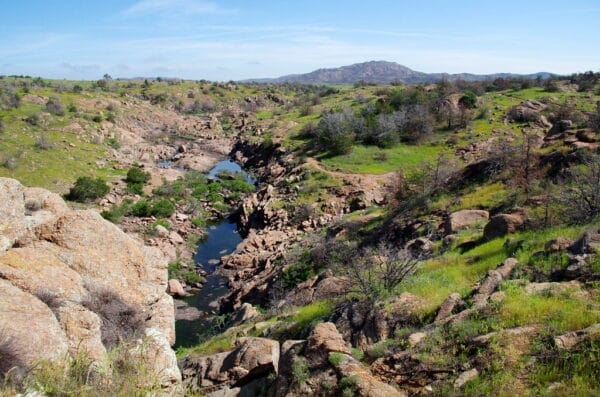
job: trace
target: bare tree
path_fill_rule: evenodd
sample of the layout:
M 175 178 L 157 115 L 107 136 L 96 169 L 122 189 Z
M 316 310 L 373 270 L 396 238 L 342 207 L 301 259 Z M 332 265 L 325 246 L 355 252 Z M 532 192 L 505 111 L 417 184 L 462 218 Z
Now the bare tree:
M 350 281 L 351 286 L 350 293 L 358 296 L 366 301 L 374 303 L 392 294 L 396 287 L 401 283 L 409 276 L 413 274 L 419 264 L 419 260 L 413 256 L 411 252 L 405 249 L 397 249 L 387 244 L 382 243 L 375 248 L 367 249 L 355 259 L 341 265 L 341 271 Z
M 560 197 L 560 202 L 562 202 L 570 219 L 575 222 L 583 222 L 588 221 L 600 214 L 600 155 L 594 154 L 584 159 L 583 164 L 571 172 L 571 186 L 563 191 Z

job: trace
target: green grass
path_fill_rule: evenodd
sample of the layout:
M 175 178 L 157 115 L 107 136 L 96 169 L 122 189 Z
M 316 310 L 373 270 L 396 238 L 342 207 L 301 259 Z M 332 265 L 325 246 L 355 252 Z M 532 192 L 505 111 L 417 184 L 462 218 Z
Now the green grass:
M 356 145 L 349 154 L 332 157 L 321 157 L 320 160 L 330 169 L 344 172 L 364 174 L 381 174 L 397 170 L 401 170 L 407 175 L 411 175 L 422 163 L 435 160 L 439 154 L 444 149 L 440 146 L 412 145 L 399 144 L 391 148 L 384 149 L 374 146 Z
M 523 287 L 514 282 L 504 282 L 502 289 L 506 292 L 506 297 L 500 308 L 499 317 L 505 329 L 525 325 L 540 324 L 555 334 L 559 334 L 584 328 L 600 321 L 600 310 L 598 306 L 580 297 L 575 293 L 577 289 L 556 295 L 541 293 L 526 295 Z
M 415 275 L 402 284 L 396 293 L 409 292 L 424 298 L 423 315 L 429 315 L 437 310 L 445 298 L 452 293 L 457 292 L 463 296 L 471 292 L 477 281 L 484 277 L 487 271 L 495 268 L 500 265 L 502 261 L 509 257 L 514 256 L 523 264 L 528 262 L 533 253 L 542 249 L 545 243 L 551 239 L 561 236 L 574 239 L 582 233 L 582 228 L 574 226 L 545 229 L 538 231 L 527 231 L 492 240 L 479 245 L 473 249 L 461 254 L 455 251 L 443 255 L 423 263 Z M 507 239 L 514 241 L 522 240 L 526 242 L 522 249 L 513 252 L 512 245 L 504 246 Z
M 297 329 L 301 329 L 310 324 L 314 321 L 328 317 L 331 313 L 333 309 L 332 303 L 327 301 L 318 301 L 301 308 L 292 316 L 288 318 L 289 321 L 296 323 Z
M 502 203 L 506 199 L 509 192 L 508 192 L 500 181 L 495 183 L 476 187 L 474 190 L 466 194 L 462 197 L 457 205 L 452 207 L 453 211 L 464 209 L 472 209 L 476 208 L 485 209 L 490 209 Z
M 327 173 L 307 166 L 306 169 L 305 179 L 299 184 L 298 199 L 298 204 L 313 204 L 320 198 L 327 196 L 327 191 L 328 189 L 341 186 L 341 182 Z
M 219 334 L 200 344 L 189 348 L 179 348 L 177 351 L 177 357 L 183 357 L 189 355 L 205 356 L 227 351 L 232 350 L 233 348 L 233 343 L 236 338 L 235 334 L 231 332 L 225 332 L 220 334 Z

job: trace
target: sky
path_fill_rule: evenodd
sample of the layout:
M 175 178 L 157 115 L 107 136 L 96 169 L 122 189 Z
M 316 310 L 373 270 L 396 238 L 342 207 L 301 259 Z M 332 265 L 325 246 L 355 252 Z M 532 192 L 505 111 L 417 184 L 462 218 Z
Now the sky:
M 533 73 L 543 71 L 565 74 L 590 70 L 600 71 L 600 0 L 541 1 L 531 0 L 476 1 L 406 0 L 296 0 L 129 0 L 0 0 L 0 75 L 20 74 L 63 79 L 98 79 L 108 72 L 113 78 L 146 77 L 172 77 L 221 81 L 280 76 L 374 60 L 394 61 L 422 72 L 475 73 L 511 72 L 516 73 Z

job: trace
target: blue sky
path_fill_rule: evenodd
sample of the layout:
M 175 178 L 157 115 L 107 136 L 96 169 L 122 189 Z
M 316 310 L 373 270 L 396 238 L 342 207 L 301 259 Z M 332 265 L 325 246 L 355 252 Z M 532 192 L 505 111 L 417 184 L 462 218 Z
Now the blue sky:
M 600 69 L 600 0 L 544 1 L 416 1 L 361 0 L 331 1 L 158 0 L 104 1 L 60 0 L 20 1 L 0 0 L 0 74 L 25 74 L 56 78 L 97 79 L 107 72 L 114 77 L 161 76 L 197 79 L 223 80 L 278 76 L 291 73 L 305 73 L 321 67 L 334 67 L 371 60 L 394 61 L 423 72 L 462 72 L 481 73 L 504 72 L 529 73 L 544 71 L 567 73 Z

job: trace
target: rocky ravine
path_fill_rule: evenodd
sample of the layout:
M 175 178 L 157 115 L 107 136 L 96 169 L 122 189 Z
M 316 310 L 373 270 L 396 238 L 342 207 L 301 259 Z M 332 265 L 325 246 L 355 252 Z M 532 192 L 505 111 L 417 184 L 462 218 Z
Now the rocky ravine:
M 157 249 L 145 246 L 90 210 L 71 210 L 58 195 L 39 188 L 26 188 L 15 180 L 0 177 L 0 329 L 3 343 L 9 343 L 17 353 L 16 361 L 24 370 L 40 359 L 58 359 L 85 350 L 92 359 L 101 361 L 108 350 L 124 340 L 139 344 L 141 339 L 145 341 L 141 356 L 156 372 L 157 377 L 165 388 L 175 390 L 181 379 L 174 352 L 169 348 L 175 339 L 173 299 L 165 293 L 167 281 L 166 260 Z

